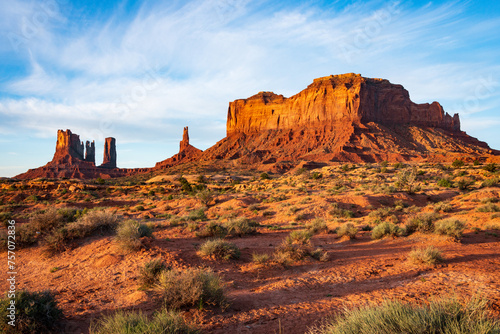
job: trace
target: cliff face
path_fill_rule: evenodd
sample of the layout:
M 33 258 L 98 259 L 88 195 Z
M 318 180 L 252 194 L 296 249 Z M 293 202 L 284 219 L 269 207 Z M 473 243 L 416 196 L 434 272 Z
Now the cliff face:
M 104 151 L 103 162 L 101 166 L 101 167 L 108 168 L 116 168 L 117 166 L 116 160 L 117 160 L 116 146 L 116 142 L 115 138 L 110 137 L 105 139 Z
M 318 126 L 318 124 L 346 122 L 361 123 L 375 122 L 388 125 L 409 124 L 426 127 L 435 127 L 453 131 L 460 131 L 460 122 L 457 114 L 452 117 L 444 112 L 440 104 L 436 102 L 429 104 L 415 104 L 410 100 L 408 92 L 400 85 L 395 85 L 386 80 L 365 78 L 356 74 L 344 74 L 319 78 L 301 92 L 289 98 L 269 92 L 261 92 L 247 99 L 241 99 L 230 103 L 227 120 L 227 137 L 239 133 L 254 133 L 264 130 L 276 130 L 296 128 L 302 126 Z

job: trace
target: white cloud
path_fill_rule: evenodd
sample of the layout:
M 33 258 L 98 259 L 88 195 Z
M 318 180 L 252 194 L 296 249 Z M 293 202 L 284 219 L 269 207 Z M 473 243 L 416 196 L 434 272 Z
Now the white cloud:
M 179 141 L 179 127 L 191 124 L 190 131 L 208 136 L 203 143 L 207 146 L 223 137 L 228 102 L 238 98 L 244 98 L 263 90 L 270 90 L 289 96 L 306 87 L 315 77 L 355 71 L 366 76 L 389 78 L 392 82 L 403 84 L 416 102 L 442 101 L 447 111 L 455 109 L 454 104 L 474 93 L 475 78 L 491 74 L 499 78 L 500 68 L 493 62 L 476 62 L 484 56 L 480 54 L 454 59 L 449 53 L 484 35 L 485 31 L 481 24 L 465 17 L 468 3 L 456 2 L 439 5 L 431 4 L 415 10 L 402 3 L 390 4 L 377 2 L 355 3 L 339 12 L 305 5 L 281 8 L 276 4 L 233 0 L 205 1 L 197 0 L 180 5 L 176 2 L 162 3 L 145 3 L 135 16 L 125 20 L 116 15 L 104 22 L 93 22 L 78 34 L 53 29 L 53 22 L 66 22 L 58 10 L 30 41 L 26 58 L 30 60 L 31 71 L 28 76 L 9 82 L 2 89 L 19 98 L 0 98 L 1 131 L 32 132 L 41 137 L 53 137 L 58 128 L 70 128 L 75 132 L 97 140 L 109 136 L 121 137 L 123 141 L 138 142 L 162 138 L 166 141 Z M 14 1 L 0 16 L 10 23 L 0 23 L 1 30 L 41 9 L 32 3 Z M 498 88 L 489 97 L 480 99 L 478 111 L 488 113 L 498 101 Z M 498 27 L 499 19 L 487 21 L 489 27 Z

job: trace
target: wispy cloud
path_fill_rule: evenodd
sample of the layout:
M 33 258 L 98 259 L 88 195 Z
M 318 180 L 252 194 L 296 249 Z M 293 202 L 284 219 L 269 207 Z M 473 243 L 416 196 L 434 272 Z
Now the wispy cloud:
M 467 97 L 474 96 L 479 78 L 492 76 L 494 81 L 500 77 L 500 68 L 492 55 L 498 56 L 498 50 L 479 45 L 476 53 L 467 50 L 467 45 L 478 44 L 480 40 L 499 42 L 499 38 L 488 32 L 500 26 L 500 19 L 479 20 L 466 14 L 472 4 L 467 2 L 433 3 L 418 7 L 401 2 L 357 2 L 348 6 L 327 8 L 312 4 L 290 5 L 259 1 L 212 0 L 208 1 L 195 0 L 187 2 L 145 2 L 137 12 L 124 16 L 117 13 L 104 19 L 86 22 L 84 29 L 64 16 L 68 11 L 58 2 L 47 19 L 16 54 L 19 59 L 23 59 L 28 75 L 8 80 L 1 89 L 7 93 L 0 101 L 1 133 L 26 132 L 50 139 L 58 128 L 69 128 L 98 140 L 111 135 L 128 142 L 164 141 L 173 145 L 154 159 L 159 160 L 176 151 L 181 127 L 189 124 L 194 138 L 200 138 L 207 147 L 223 137 L 228 102 L 238 98 L 244 98 L 262 90 L 272 90 L 288 96 L 297 93 L 318 76 L 356 71 L 366 76 L 387 78 L 406 87 L 416 102 L 440 101 L 448 111 L 456 110 Z M 38 3 L 13 0 L 0 15 L 0 31 L 21 33 L 23 17 L 32 20 L 34 13 L 44 13 Z M 489 96 L 479 99 L 475 113 L 488 116 L 498 104 L 500 88 L 496 87 Z M 123 152 L 124 161 L 134 161 L 133 153 Z M 2 45 L 0 53 L 13 52 Z

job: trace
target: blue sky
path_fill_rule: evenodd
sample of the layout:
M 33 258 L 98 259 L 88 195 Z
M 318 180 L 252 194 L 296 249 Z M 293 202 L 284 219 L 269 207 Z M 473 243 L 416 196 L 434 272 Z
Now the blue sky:
M 0 176 L 12 176 L 47 163 L 54 153 L 57 129 L 70 129 L 84 140 L 96 140 L 96 160 L 101 161 L 104 137 L 114 136 L 117 140 L 119 167 L 148 167 L 177 153 L 184 126 L 189 126 L 191 143 L 204 150 L 224 137 L 228 102 L 266 90 L 290 96 L 305 88 L 315 77 L 352 72 L 369 77 L 385 78 L 402 85 L 408 90 L 413 101 L 419 103 L 439 101 L 447 112 L 460 114 L 463 130 L 500 150 L 500 113 L 500 3 L 491 1 L 424 1 L 404 2 L 217 0 L 195 1 L 89 1 L 49 0 L 31 1 L 11 0 L 2 4 L 0 11 Z

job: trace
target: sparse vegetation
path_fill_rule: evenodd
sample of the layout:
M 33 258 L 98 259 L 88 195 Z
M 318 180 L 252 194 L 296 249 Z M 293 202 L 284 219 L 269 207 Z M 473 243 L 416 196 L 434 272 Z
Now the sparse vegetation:
M 216 239 L 212 240 L 208 240 L 202 244 L 199 250 L 199 255 L 206 257 L 210 257 L 216 259 L 228 260 L 233 259 L 238 259 L 241 253 L 238 247 L 233 243 L 226 241 L 222 239 Z
M 0 323 L 0 329 L 2 333 L 17 333 L 21 334 L 42 333 L 48 333 L 56 330 L 57 325 L 59 324 L 63 314 L 56 302 L 52 293 L 48 291 L 40 292 L 31 292 L 23 290 L 15 292 L 15 298 L 9 299 L 7 295 L 0 300 L 0 316 L 2 320 Z M 8 325 L 8 321 L 13 319 L 8 317 L 11 311 L 7 308 L 11 306 L 11 300 L 14 300 L 15 310 L 15 326 Z
M 358 229 L 351 223 L 345 223 L 338 228 L 336 232 L 339 237 L 346 237 L 350 239 L 354 239 L 355 238 L 358 231 Z
M 117 229 L 116 236 L 116 240 L 121 248 L 127 251 L 132 251 L 137 250 L 143 246 L 140 238 L 145 237 L 152 237 L 152 230 L 146 225 L 138 222 L 134 220 L 126 220 L 119 225 Z
M 228 221 L 228 222 L 224 224 L 224 228 L 227 230 L 227 234 L 231 236 L 235 236 L 242 237 L 243 235 L 256 233 L 257 229 L 256 228 L 260 225 L 252 220 L 245 218 L 235 218 L 237 219 L 232 219 Z
M 440 250 L 431 245 L 425 248 L 416 248 L 411 251 L 408 256 L 409 261 L 415 264 L 422 264 L 431 266 L 444 261 Z
M 177 311 L 162 309 L 149 319 L 146 315 L 141 312 L 127 312 L 119 311 L 111 315 L 105 316 L 91 324 L 90 334 L 116 334 L 120 333 L 133 334 L 141 334 L 145 333 L 152 334 L 196 334 L 200 332 L 185 321 L 181 314 Z
M 396 225 L 392 223 L 388 222 L 383 222 L 378 225 L 374 227 L 371 234 L 371 238 L 374 239 L 380 239 L 384 237 L 393 237 L 397 236 L 401 234 L 401 229 Z
M 436 222 L 435 227 L 435 233 L 452 237 L 457 240 L 458 240 L 462 237 L 464 229 L 465 229 L 465 224 L 459 220 L 455 219 L 447 219 Z
M 434 300 L 428 305 L 412 305 L 397 301 L 386 300 L 380 305 L 369 305 L 347 310 L 324 325 L 311 329 L 307 334 L 347 334 L 370 333 L 376 334 L 395 333 L 479 333 L 495 334 L 500 331 L 499 322 L 490 318 L 487 309 L 487 301 L 476 297 L 465 303 L 455 298 L 447 298 Z
M 143 287 L 149 287 L 153 285 L 158 282 L 159 275 L 164 271 L 169 269 L 164 262 L 160 259 L 156 259 L 146 263 L 144 266 L 139 269 L 140 279 L 142 283 Z
M 167 308 L 172 309 L 176 309 L 184 307 L 191 307 L 195 306 L 200 308 L 205 305 L 214 306 L 218 306 L 223 309 L 227 307 L 227 302 L 224 289 L 224 285 L 220 277 L 210 269 L 200 269 L 193 268 L 185 270 L 179 270 L 175 269 L 163 272 L 160 274 L 158 282 L 155 286 L 155 290 L 160 294 L 163 304 Z

